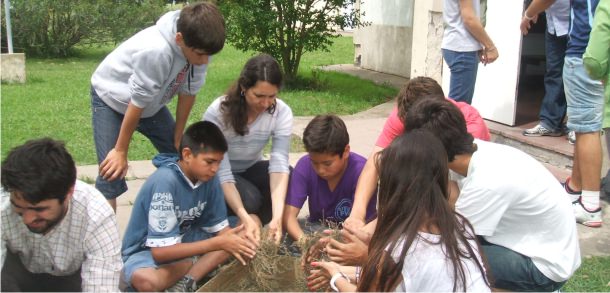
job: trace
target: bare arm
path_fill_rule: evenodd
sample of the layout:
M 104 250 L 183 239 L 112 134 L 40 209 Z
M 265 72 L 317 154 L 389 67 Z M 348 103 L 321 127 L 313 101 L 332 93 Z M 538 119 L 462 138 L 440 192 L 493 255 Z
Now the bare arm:
M 181 94 L 178 96 L 178 100 L 176 110 L 176 120 L 174 134 L 174 144 L 177 150 L 179 150 L 180 142 L 189 116 L 193 106 L 195 102 L 195 96 L 189 95 Z
M 472 0 L 460 0 L 460 14 L 466 28 L 479 43 L 481 43 L 484 48 L 481 52 L 481 61 L 485 64 L 491 63 L 495 61 L 498 57 L 498 51 L 490 37 L 488 35 L 481 23 L 480 18 L 476 14 L 473 6 L 472 5 Z
M 380 147 L 375 146 L 364 167 L 359 177 L 354 196 L 354 201 L 350 215 L 346 222 L 350 223 L 358 228 L 364 226 L 367 206 L 373 195 L 373 193 L 377 186 L 378 178 L 378 173 L 375 164 L 377 153 L 384 149 Z
M 122 178 L 126 175 L 127 167 L 128 150 L 131 138 L 137 126 L 142 113 L 143 109 L 136 106 L 131 103 L 129 103 L 128 107 L 123 119 L 117 141 L 114 148 L 110 151 L 100 165 L 100 175 L 105 179 L 110 181 Z
M 276 242 L 279 243 L 282 237 L 282 218 L 284 206 L 289 179 L 289 173 L 283 173 L 271 172 L 270 175 L 270 186 L 271 190 L 272 210 L 272 214 L 273 214 L 271 222 L 269 224 L 270 229 L 274 230 L 274 234 L 273 236 Z
M 224 250 L 237 258 L 245 265 L 242 255 L 252 259 L 254 257 L 256 248 L 248 241 L 237 234 L 243 229 L 243 225 L 231 230 L 229 227 L 224 228 L 217 236 L 204 240 L 188 243 L 180 243 L 164 247 L 155 247 L 151 248 L 152 255 L 155 261 L 161 263 L 187 258 L 192 256 L 199 255 L 212 251 L 220 250 Z
M 521 31 L 523 35 L 527 35 L 532 23 L 536 23 L 538 19 L 538 15 L 543 11 L 550 7 L 556 0 L 533 0 L 524 12 L 520 26 Z
M 245 209 L 239 193 L 234 182 L 226 182 L 221 184 L 222 189 L 224 194 L 225 200 L 229 206 L 244 225 L 246 238 L 252 241 L 257 245 L 259 245 L 260 237 L 260 226 L 253 220 Z
M 304 235 L 304 233 L 298 222 L 297 218 L 300 211 L 300 209 L 291 205 L 286 204 L 284 208 L 283 217 L 283 224 L 287 232 L 291 238 L 297 241 Z

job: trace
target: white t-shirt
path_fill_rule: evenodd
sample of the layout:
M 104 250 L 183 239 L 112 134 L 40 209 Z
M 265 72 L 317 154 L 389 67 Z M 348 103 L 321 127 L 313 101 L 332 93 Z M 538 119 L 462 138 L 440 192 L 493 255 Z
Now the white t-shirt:
M 402 270 L 402 275 L 403 281 L 396 287 L 395 292 L 452 292 L 454 283 L 453 269 L 451 262 L 445 254 L 442 246 L 438 243 L 440 239 L 440 235 L 419 232 L 417 237 L 414 241 L 405 257 Z M 458 291 L 483 292 L 490 292 L 490 289 L 485 282 L 483 275 L 479 270 L 475 262 L 471 259 L 464 259 L 463 264 L 466 277 L 466 289 L 461 288 L 461 282 L 458 282 Z M 394 261 L 398 261 L 403 244 L 404 238 L 398 244 L 393 254 Z M 472 246 L 480 261 L 476 242 L 469 241 L 470 246 Z
M 484 237 L 488 242 L 505 247 L 531 258 L 536 267 L 546 276 L 556 282 L 567 280 L 580 265 L 580 252 L 575 221 L 570 200 L 558 181 L 542 164 L 520 150 L 508 146 L 474 139 L 479 149 L 472 155 L 468 169 L 467 178 L 451 171 L 452 179 L 458 183 L 460 193 L 456 203 L 456 210 L 466 217 L 474 227 L 476 234 Z
M 445 26 L 444 29 L 444 33 L 441 48 L 459 52 L 467 52 L 478 51 L 482 49 L 482 46 L 466 28 L 460 13 L 459 0 L 444 0 L 443 18 Z M 480 15 L 480 0 L 472 0 L 472 5 L 477 17 Z

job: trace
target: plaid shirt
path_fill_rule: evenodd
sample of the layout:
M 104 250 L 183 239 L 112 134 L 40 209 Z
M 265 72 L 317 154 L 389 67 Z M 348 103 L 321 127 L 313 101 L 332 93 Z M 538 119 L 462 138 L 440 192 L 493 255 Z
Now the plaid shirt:
M 119 280 L 122 263 L 120 256 L 120 242 L 118 228 L 115 215 L 112 209 L 100 192 L 93 187 L 83 182 L 77 180 L 68 211 L 60 223 L 49 232 L 44 235 L 30 232 L 23 222 L 21 217 L 12 210 L 9 193 L 2 191 L 1 198 L 1 215 L 2 239 L 1 244 L 2 264 L 3 266 L 7 249 L 19 256 L 21 261 L 28 270 L 33 273 L 46 273 L 58 276 L 70 275 L 81 269 L 82 287 L 83 292 L 99 292 L 118 291 Z

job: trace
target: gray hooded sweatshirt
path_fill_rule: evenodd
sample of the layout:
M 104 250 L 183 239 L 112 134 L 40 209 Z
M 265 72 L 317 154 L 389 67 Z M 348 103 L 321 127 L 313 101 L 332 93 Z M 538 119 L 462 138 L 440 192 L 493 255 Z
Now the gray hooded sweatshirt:
M 152 117 L 171 100 L 175 94 L 196 95 L 199 90 L 204 83 L 207 67 L 206 65 L 193 65 L 188 63 L 181 49 L 175 41 L 176 33 L 176 25 L 181 11 L 173 11 L 162 16 L 155 25 L 141 31 L 130 38 L 120 45 L 105 58 L 95 71 L 91 79 L 92 86 L 100 98 L 110 107 L 121 114 L 125 114 L 129 102 L 138 107 L 144 109 L 141 118 Z

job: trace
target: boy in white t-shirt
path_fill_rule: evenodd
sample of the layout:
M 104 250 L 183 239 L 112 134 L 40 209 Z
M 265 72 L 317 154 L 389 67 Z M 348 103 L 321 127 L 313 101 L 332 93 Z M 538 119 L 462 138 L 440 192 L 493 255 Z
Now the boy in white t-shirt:
M 459 110 L 453 104 L 440 100 L 422 100 L 415 103 L 408 111 L 406 125 L 406 130 L 422 128 L 433 132 L 443 143 L 447 152 L 451 176 L 459 188 L 459 194 L 455 203 L 456 210 L 471 222 L 480 240 L 494 280 L 493 287 L 513 291 L 554 291 L 560 289 L 580 265 L 580 254 L 575 221 L 569 198 L 559 183 L 543 165 L 527 154 L 514 148 L 494 143 L 476 140 L 467 132 L 465 121 Z

